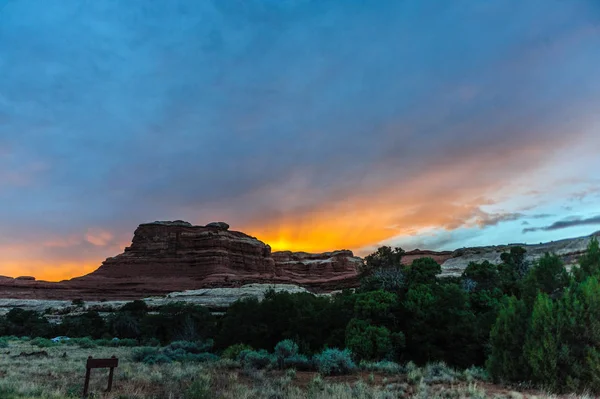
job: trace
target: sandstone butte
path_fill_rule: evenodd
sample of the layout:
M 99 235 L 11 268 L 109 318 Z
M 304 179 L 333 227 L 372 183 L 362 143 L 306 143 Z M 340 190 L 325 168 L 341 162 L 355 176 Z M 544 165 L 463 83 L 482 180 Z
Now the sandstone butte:
M 131 244 L 122 254 L 106 259 L 96 271 L 84 276 L 56 283 L 35 280 L 28 277 L 14 279 L 0 276 L 0 298 L 37 299 L 81 299 L 97 301 L 141 298 L 164 295 L 174 292 L 212 288 L 235 288 L 253 284 L 293 284 L 317 293 L 324 293 L 358 286 L 358 269 L 363 260 L 347 249 L 317 254 L 298 252 L 272 252 L 268 245 L 257 239 L 241 232 L 231 231 L 226 223 L 220 222 L 210 223 L 205 226 L 195 226 L 183 221 L 143 223 L 136 230 Z M 406 253 L 403 262 L 407 264 L 418 258 L 430 257 L 442 264 L 442 275 L 459 275 L 470 262 L 488 261 L 495 264 L 500 263 L 500 255 L 515 245 L 526 247 L 528 260 L 533 261 L 547 252 L 557 253 L 568 264 L 573 264 L 586 248 L 591 236 L 534 245 L 514 244 L 495 246 L 468 248 L 442 252 L 414 250 Z M 600 236 L 600 232 L 591 235 Z
M 292 284 L 302 286 L 314 292 L 327 292 L 356 286 L 358 282 L 358 269 L 362 259 L 353 255 L 352 251 L 342 250 L 317 254 L 298 252 L 271 252 L 270 246 L 255 238 L 241 232 L 231 231 L 228 224 L 221 222 L 210 223 L 205 226 L 196 226 L 184 221 L 143 223 L 136 229 L 131 244 L 122 254 L 106 259 L 96 271 L 84 276 L 56 283 L 23 279 L 0 278 L 0 298 L 45 299 L 62 299 L 79 298 L 88 300 L 141 298 L 149 296 L 164 295 L 172 292 L 208 288 L 237 287 L 253 283 L 274 284 Z

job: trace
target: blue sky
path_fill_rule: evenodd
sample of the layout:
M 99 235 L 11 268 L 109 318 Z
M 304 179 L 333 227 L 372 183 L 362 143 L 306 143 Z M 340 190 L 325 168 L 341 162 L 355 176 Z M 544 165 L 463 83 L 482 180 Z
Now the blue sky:
M 437 249 L 514 242 L 539 242 L 600 231 L 600 157 L 600 4 L 594 0 L 462 1 L 252 0 L 160 1 L 0 0 L 0 275 L 30 274 L 56 279 L 92 271 L 105 258 L 121 251 L 140 222 L 180 218 L 201 224 L 220 219 L 271 244 L 276 249 L 319 251 L 346 247 L 363 254 L 381 244 Z

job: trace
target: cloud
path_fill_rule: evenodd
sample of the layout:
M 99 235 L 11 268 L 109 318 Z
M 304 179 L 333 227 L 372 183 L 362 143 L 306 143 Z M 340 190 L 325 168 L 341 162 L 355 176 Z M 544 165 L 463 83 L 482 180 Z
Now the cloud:
M 518 220 L 523 218 L 525 216 L 521 213 L 495 213 L 491 214 L 485 214 L 476 222 L 479 227 L 483 228 L 491 226 L 496 226 L 498 223 Z
M 584 139 L 585 122 L 595 113 L 600 86 L 595 67 L 600 61 L 595 15 L 586 2 L 562 2 L 550 10 L 544 0 L 532 0 L 515 11 L 513 7 L 482 2 L 431 8 L 421 2 L 295 1 L 278 2 L 244 1 L 244 8 L 219 0 L 155 2 L 93 2 L 82 8 L 76 0 L 66 0 L 49 9 L 43 0 L 7 3 L 0 16 L 0 196 L 10 207 L 0 207 L 0 243 L 6 246 L 24 245 L 33 256 L 23 261 L 15 251 L 5 262 L 48 260 L 57 265 L 103 259 L 116 253 L 140 222 L 162 219 L 185 219 L 201 224 L 221 219 L 282 249 L 324 250 L 342 247 L 357 249 L 433 227 L 447 232 L 465 227 L 500 228 L 519 218 L 520 206 L 489 212 L 499 190 L 513 195 L 515 181 L 525 176 L 536 182 L 540 168 L 554 163 L 553 154 Z
M 88 229 L 88 230 L 85 236 L 86 240 L 90 243 L 96 246 L 105 246 L 113 242 L 114 237 L 112 233 L 101 229 L 93 229 Z
M 540 231 L 550 231 L 559 230 L 567 228 L 579 226 L 596 225 L 600 225 L 600 216 L 593 216 L 595 217 L 586 218 L 572 217 L 568 219 L 555 222 L 547 226 L 539 227 L 527 228 L 523 229 L 523 233 L 526 233 Z

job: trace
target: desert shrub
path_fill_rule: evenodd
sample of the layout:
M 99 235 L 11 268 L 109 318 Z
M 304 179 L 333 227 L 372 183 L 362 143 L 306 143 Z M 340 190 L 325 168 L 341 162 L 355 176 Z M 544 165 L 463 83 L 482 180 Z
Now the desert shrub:
M 284 366 L 284 360 L 297 354 L 299 349 L 297 344 L 293 341 L 288 339 L 289 340 L 284 340 L 279 342 L 275 347 L 275 355 L 277 359 L 278 368 L 282 369 Z
M 160 351 L 156 348 L 154 347 L 141 347 L 134 350 L 133 349 L 132 356 L 132 360 L 138 362 L 142 362 L 145 358 L 149 356 L 158 355 Z
M 169 344 L 167 348 L 172 350 L 176 350 L 180 349 L 188 353 L 197 354 L 206 352 L 212 348 L 213 344 L 213 340 L 207 340 L 205 341 L 175 341 Z
M 0 340 L 0 348 L 7 348 L 9 347 L 8 340 L 4 338 L 3 338 L 1 339 Z
M 146 356 L 142 361 L 144 363 L 149 365 L 160 364 L 165 364 L 170 363 L 174 360 L 173 359 L 161 353 L 158 353 L 158 354 Z
M 146 346 L 151 347 L 155 347 L 160 346 L 161 343 L 159 342 L 161 341 L 156 338 L 149 338 L 145 340 L 144 339 L 143 344 Z
M 236 344 L 232 345 L 227 348 L 222 352 L 221 357 L 225 359 L 231 359 L 233 360 L 237 359 L 240 353 L 245 350 L 252 350 L 254 349 L 250 346 L 245 344 Z
M 135 339 L 126 338 L 118 341 L 112 341 L 112 340 L 110 341 L 114 344 L 115 342 L 118 344 L 115 346 L 124 347 L 133 347 L 138 346 L 138 341 Z
M 399 374 L 405 372 L 405 368 L 399 364 L 395 362 L 391 361 L 387 361 L 371 362 L 361 361 L 359 366 L 361 370 L 370 371 L 374 371 L 383 373 L 391 375 Z
M 489 381 L 490 378 L 488 373 L 487 372 L 484 368 L 474 366 L 464 370 L 463 375 L 467 382 L 478 381 Z
M 210 399 L 214 397 L 211 391 L 210 382 L 210 376 L 204 375 L 194 380 L 191 384 L 186 391 L 185 395 L 185 399 Z
M 276 360 L 274 356 L 270 354 L 265 350 L 253 351 L 245 350 L 240 353 L 239 358 L 241 364 L 245 367 L 255 369 L 261 369 L 266 368 L 273 365 Z
M 449 383 L 454 382 L 457 377 L 458 377 L 458 373 L 453 369 L 449 367 L 443 362 L 435 362 L 427 365 L 424 370 L 424 376 L 425 382 L 430 383 Z
M 333 348 L 329 349 L 326 349 L 322 352 L 314 356 L 314 361 L 319 372 L 324 375 L 344 375 L 352 373 L 356 367 L 351 357 L 351 353 L 348 349 L 342 350 Z
M 68 341 L 73 341 L 73 343 L 78 345 L 80 348 L 84 348 L 88 349 L 91 348 L 95 348 L 97 345 L 95 341 L 88 337 L 83 337 L 85 338 L 75 338 Z
M 414 362 L 411 361 L 407 363 L 405 367 L 406 371 L 407 379 L 409 383 L 414 384 L 420 382 L 423 378 L 423 370 L 418 367 Z
M 174 349 L 167 347 L 159 353 L 167 357 L 172 361 L 191 362 L 198 362 L 215 361 L 219 359 L 219 357 L 213 354 L 206 352 L 196 353 L 188 352 L 180 348 Z
M 286 358 L 283 362 L 283 367 L 287 369 L 294 369 L 300 371 L 311 371 L 315 369 L 314 362 L 306 356 L 298 354 Z
M 222 359 L 216 361 L 212 366 L 216 369 L 235 370 L 240 368 L 241 367 L 241 363 L 239 361 L 231 359 L 224 358 L 220 358 Z
M 38 337 L 31 340 L 30 343 L 35 346 L 42 348 L 47 348 L 51 347 L 59 345 L 57 344 L 59 343 L 55 343 L 48 339 Z

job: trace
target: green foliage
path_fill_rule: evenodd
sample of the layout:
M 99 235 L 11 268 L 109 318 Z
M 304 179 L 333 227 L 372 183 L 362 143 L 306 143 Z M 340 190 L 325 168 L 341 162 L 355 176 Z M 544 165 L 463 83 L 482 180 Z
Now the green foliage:
M 289 340 L 284 340 L 278 343 L 275 347 L 275 355 L 277 359 L 278 368 L 283 369 L 284 367 L 284 361 L 289 358 L 298 354 L 299 347 L 294 341 L 287 339 Z
M 532 309 L 539 290 L 540 291 L 547 294 L 554 299 L 558 298 L 562 295 L 562 291 L 570 284 L 570 278 L 562 260 L 558 256 L 547 253 L 532 267 L 523 282 L 522 296 L 529 308 Z
M 386 327 L 370 325 L 367 321 L 356 319 L 352 319 L 348 325 L 346 335 L 346 347 L 359 359 L 375 360 L 386 358 L 395 358 L 395 346 L 399 346 L 403 344 L 404 338 L 402 333 L 392 334 Z
M 195 354 L 203 353 L 209 351 L 213 346 L 213 340 L 210 339 L 205 341 L 196 341 L 192 342 L 188 341 L 175 341 L 169 344 L 167 348 L 171 350 L 182 350 L 185 352 Z
M 360 369 L 367 371 L 384 373 L 390 375 L 394 375 L 403 373 L 406 371 L 404 367 L 397 363 L 392 361 L 385 361 L 373 362 L 361 361 L 359 365 Z
M 270 354 L 265 350 L 261 349 L 262 350 L 255 351 L 245 350 L 240 353 L 238 359 L 244 367 L 252 369 L 261 369 L 271 367 L 276 363 L 276 359 L 274 355 Z
M 97 345 L 97 343 L 89 337 L 85 337 L 83 338 L 74 338 L 68 341 L 71 342 L 69 343 L 75 344 L 82 348 L 90 349 L 91 348 L 95 348 Z
M 356 368 L 349 350 L 341 350 L 334 348 L 326 349 L 319 354 L 314 356 L 314 361 L 319 372 L 324 375 L 346 375 L 352 373 Z
M 185 399 L 213 399 L 214 395 L 211 389 L 210 378 L 209 376 L 200 376 L 199 378 L 195 379 L 192 383 L 188 388 L 185 395 Z
M 222 358 L 234 360 L 237 359 L 240 353 L 245 350 L 251 351 L 254 349 L 250 346 L 245 344 L 235 344 L 230 346 L 223 351 L 221 355 Z
M 490 342 L 492 350 L 487 362 L 487 367 L 490 374 L 495 380 L 513 381 L 526 380 L 529 374 L 522 356 L 522 350 L 525 340 L 528 322 L 528 314 L 524 302 L 513 297 L 509 297 L 499 312 L 498 318 L 491 331 L 490 338 Z
M 135 350 L 132 355 L 132 359 L 137 362 L 142 362 L 150 365 L 155 364 L 159 364 L 170 363 L 175 361 L 184 362 L 200 362 L 215 361 L 219 359 L 216 355 L 203 351 L 213 345 L 193 342 L 177 341 L 162 349 L 155 347 L 142 347 Z
M 407 284 L 409 287 L 421 284 L 435 284 L 437 277 L 441 272 L 441 267 L 433 258 L 420 258 L 414 260 L 410 266 L 406 268 L 405 272 Z
M 596 276 L 600 275 L 600 246 L 597 237 L 592 237 L 588 245 L 586 253 L 580 257 L 579 262 L 579 268 L 574 269 L 574 273 L 578 281 L 583 281 L 586 277 Z
M 388 246 L 382 246 L 375 252 L 365 257 L 365 262 L 361 270 L 361 274 L 364 276 L 372 274 L 375 270 L 401 268 L 401 260 L 405 252 L 403 249 L 396 247 L 395 249 Z
M 523 348 L 523 356 L 529 368 L 532 381 L 540 385 L 547 387 L 555 390 L 558 357 L 557 332 L 556 313 L 552 300 L 544 293 L 539 293 L 532 311 L 529 328 L 527 332 Z
M 48 339 L 39 337 L 37 337 L 33 339 L 29 342 L 34 346 L 36 346 L 42 348 L 47 348 L 57 346 L 60 344 L 55 343 Z
M 285 369 L 294 369 L 300 371 L 310 371 L 314 370 L 315 366 L 313 361 L 304 355 L 297 354 L 284 359 L 283 365 Z

